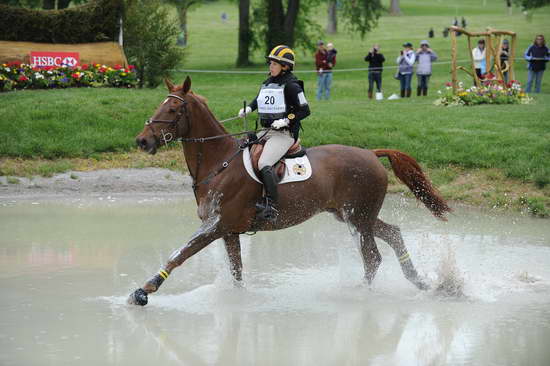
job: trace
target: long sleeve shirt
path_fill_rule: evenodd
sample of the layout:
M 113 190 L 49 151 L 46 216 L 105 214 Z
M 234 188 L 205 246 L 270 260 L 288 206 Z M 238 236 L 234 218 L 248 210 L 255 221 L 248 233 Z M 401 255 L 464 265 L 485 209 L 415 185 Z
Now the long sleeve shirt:
M 398 58 L 397 56 L 396 62 L 399 66 L 399 73 L 402 74 L 411 74 L 413 71 L 413 66 L 415 62 L 416 58 L 414 51 L 410 50 L 406 51 L 405 50 L 402 56 L 401 54 Z
M 383 64 L 385 61 L 383 54 L 375 52 L 376 53 L 369 52 L 367 56 L 363 59 L 369 63 L 369 72 L 382 72 L 383 70 Z
M 476 69 L 480 69 L 482 67 L 482 63 L 485 58 L 486 54 L 485 53 L 485 48 L 482 50 L 479 49 L 479 47 L 477 47 L 472 50 L 472 54 L 474 62 L 474 65 Z

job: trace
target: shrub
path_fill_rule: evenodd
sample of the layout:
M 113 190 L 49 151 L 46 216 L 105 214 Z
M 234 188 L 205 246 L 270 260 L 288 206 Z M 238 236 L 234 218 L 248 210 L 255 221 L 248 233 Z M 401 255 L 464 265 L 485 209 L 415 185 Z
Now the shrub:
M 124 27 L 125 42 L 124 49 L 129 62 L 136 66 L 138 74 L 139 86 L 157 87 L 161 82 L 163 78 L 169 76 L 169 70 L 175 68 L 181 61 L 183 57 L 183 50 L 177 46 L 175 41 L 180 29 L 176 20 L 170 18 L 167 10 L 162 7 L 159 0 L 127 0 Z
M 0 64 L 0 91 L 6 91 L 20 89 L 42 89 L 76 87 L 100 87 L 104 86 L 117 87 L 135 87 L 138 82 L 134 66 L 130 65 L 129 68 L 124 68 L 118 64 L 113 67 L 97 64 L 91 65 L 86 64 L 73 68 L 69 67 L 41 68 L 34 67 L 30 65 L 18 62 L 12 62 L 7 64 Z
M 123 7 L 123 0 L 96 0 L 84 5 L 61 10 L 37 10 L 5 5 L 0 5 L 0 39 L 7 41 L 54 43 L 80 43 L 110 41 L 117 39 L 119 28 L 119 21 L 122 15 Z

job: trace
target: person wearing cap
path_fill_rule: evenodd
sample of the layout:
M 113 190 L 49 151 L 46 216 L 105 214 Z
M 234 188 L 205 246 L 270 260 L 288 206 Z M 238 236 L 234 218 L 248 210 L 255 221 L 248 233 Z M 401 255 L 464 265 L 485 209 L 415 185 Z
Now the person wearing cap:
M 417 84 L 417 96 L 424 95 L 422 96 L 427 96 L 428 86 L 429 79 L 432 73 L 432 63 L 437 60 L 437 55 L 429 46 L 428 41 L 424 40 L 420 42 L 420 48 L 417 50 L 416 55 L 417 66 L 416 71 L 418 83 Z
M 317 43 L 318 48 L 315 54 L 315 61 L 318 78 L 318 84 L 316 96 L 316 100 L 320 100 L 324 97 L 328 100 L 330 96 L 330 89 L 332 81 L 332 69 L 334 65 L 329 59 L 329 53 L 323 41 L 319 40 Z
M 270 221 L 275 221 L 278 214 L 277 205 L 278 201 L 277 184 L 273 167 L 285 154 L 292 145 L 297 141 L 302 120 L 311 114 L 303 89 L 303 82 L 297 79 L 292 72 L 295 65 L 295 53 L 287 46 L 281 45 L 275 47 L 266 58 L 269 64 L 269 76 L 262 84 L 256 98 L 245 108 L 240 109 L 238 115 L 242 117 L 258 109 L 258 118 L 262 126 L 269 129 L 263 138 L 267 139 L 258 163 L 261 179 L 265 189 L 265 201 L 258 205 L 260 217 Z
M 480 39 L 477 44 L 477 48 L 476 46 L 472 51 L 472 53 L 476 74 L 478 78 L 482 79 L 485 72 L 483 69 L 484 69 L 485 57 L 486 56 L 485 52 L 485 41 L 484 39 Z
M 401 97 L 411 97 L 411 82 L 413 70 L 413 66 L 415 62 L 416 57 L 411 43 L 407 42 L 408 43 L 403 44 L 404 50 L 402 50 L 396 60 L 399 68 L 398 71 L 398 78 L 400 82 Z
M 508 81 L 509 57 L 510 48 L 509 50 L 509 43 L 508 39 L 504 39 L 502 43 L 502 46 L 500 54 L 500 65 L 505 83 L 509 82 Z
M 380 47 L 378 44 L 374 44 L 367 55 L 364 60 L 369 63 L 368 70 L 368 79 L 369 83 L 368 92 L 368 98 L 371 99 L 373 98 L 373 91 L 374 83 L 376 83 L 376 88 L 378 93 L 382 93 L 382 79 L 383 63 L 386 61 L 382 53 L 380 53 Z

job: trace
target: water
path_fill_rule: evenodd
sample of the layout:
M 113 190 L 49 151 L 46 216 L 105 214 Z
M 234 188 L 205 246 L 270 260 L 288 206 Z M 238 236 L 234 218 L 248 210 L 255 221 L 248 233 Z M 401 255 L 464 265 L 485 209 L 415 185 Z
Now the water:
M 435 287 L 444 281 L 462 285 L 464 297 L 447 297 L 433 291 L 420 292 L 404 279 L 394 254 L 385 243 L 378 241 L 383 261 L 373 286 L 362 283 L 362 265 L 356 243 L 346 226 L 323 214 L 300 226 L 280 232 L 242 236 L 245 288 L 233 287 L 222 242 L 215 242 L 177 269 L 145 308 L 125 306 L 126 296 L 159 269 L 175 247 L 183 245 L 199 225 L 192 198 L 102 196 L 78 199 L 0 201 L 0 365 L 215 365 L 550 365 L 550 225 L 548 221 L 458 208 L 447 223 L 438 222 L 414 202 L 395 196 L 387 200 L 381 217 L 386 221 L 400 226 L 417 270 Z

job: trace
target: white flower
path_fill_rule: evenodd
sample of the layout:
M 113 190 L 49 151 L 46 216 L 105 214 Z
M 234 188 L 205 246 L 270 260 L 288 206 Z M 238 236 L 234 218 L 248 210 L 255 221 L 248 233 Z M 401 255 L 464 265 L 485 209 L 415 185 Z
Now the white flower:
M 6 72 L 10 72 L 12 70 L 8 67 L 6 67 L 5 70 Z
M 43 79 L 44 77 L 43 75 L 37 72 L 34 74 L 36 80 L 37 79 Z

